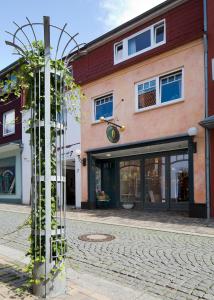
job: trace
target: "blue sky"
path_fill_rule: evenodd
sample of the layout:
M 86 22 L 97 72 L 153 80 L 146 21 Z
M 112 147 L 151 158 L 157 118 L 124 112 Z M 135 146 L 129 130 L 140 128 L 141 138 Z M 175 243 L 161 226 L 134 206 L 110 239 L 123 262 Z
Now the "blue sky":
M 22 25 L 26 23 L 26 16 L 33 22 L 42 22 L 42 18 L 45 14 L 51 17 L 51 23 L 60 27 L 61 27 L 68 22 L 67 31 L 72 34 L 79 32 L 78 42 L 88 42 L 103 34 L 113 28 L 144 12 L 154 6 L 165 1 L 163 0 L 83 0 L 6 0 L 2 6 L 0 14 L 0 71 L 19 57 L 12 55 L 12 49 L 5 45 L 5 40 L 11 40 L 11 37 L 4 32 L 6 30 L 14 34 L 16 27 L 13 23 L 14 20 L 18 25 Z

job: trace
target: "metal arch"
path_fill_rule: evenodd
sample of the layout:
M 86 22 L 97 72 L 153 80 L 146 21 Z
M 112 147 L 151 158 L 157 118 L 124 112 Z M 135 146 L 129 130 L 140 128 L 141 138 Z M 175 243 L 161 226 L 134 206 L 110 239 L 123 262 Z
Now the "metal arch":
M 33 52 L 34 52 L 32 45 L 28 37 L 22 28 L 15 22 L 13 22 L 21 31 L 23 33 L 27 40 Z
M 22 52 L 20 53 L 19 54 L 23 57 L 25 57 L 25 54 L 22 48 L 15 44 L 11 42 L 7 41 L 5 43 L 10 46 L 14 47 L 18 52 Z M 22 53 L 24 54 L 21 54 Z
M 49 27 L 56 29 L 61 31 L 57 44 L 55 55 L 55 59 L 56 61 L 62 36 L 65 34 L 69 37 L 69 41 L 66 44 L 59 59 L 63 60 L 67 49 L 69 45 L 73 42 L 75 45 L 69 52 L 66 56 L 65 61 L 67 62 L 66 66 L 72 60 L 71 55 L 71 54 L 75 49 L 78 53 L 80 51 L 80 47 L 86 44 L 84 43 L 78 44 L 78 43 L 75 39 L 75 38 L 79 33 L 72 35 L 68 32 L 65 29 L 67 25 L 67 22 L 62 28 L 55 25 L 50 24 Z M 28 23 L 21 26 L 19 26 L 16 22 L 12 22 L 18 27 L 14 34 L 13 34 L 9 32 L 5 32 L 13 36 L 13 44 L 17 46 L 13 46 L 17 49 L 19 49 L 19 51 L 17 50 L 19 55 L 24 56 L 20 53 L 24 53 L 24 51 L 17 45 L 16 44 L 16 40 L 22 44 L 23 48 L 27 51 L 28 49 L 26 46 L 17 35 L 21 31 L 27 40 L 33 52 L 34 50 L 32 44 L 32 43 L 24 30 L 26 27 L 30 26 L 34 37 L 36 42 L 37 42 L 36 32 L 35 34 L 34 26 L 43 26 L 43 23 L 33 22 L 30 21 L 28 17 L 26 17 Z M 9 44 L 12 46 L 12 43 Z M 67 58 L 69 57 L 70 59 Z
M 32 30 L 36 43 L 37 43 L 37 40 L 36 35 L 31 22 L 30 21 L 28 17 L 26 17 L 27 20 Z
M 60 43 L 63 33 L 64 31 L 65 33 L 65 29 L 67 25 L 67 24 L 66 22 L 62 29 L 58 40 L 56 52 L 55 57 L 55 61 L 57 58 L 57 56 Z
M 28 50 L 24 43 L 16 36 L 15 39 L 21 43 L 26 50 Z M 14 37 L 14 34 L 11 33 L 7 31 L 5 31 L 6 33 Z M 14 39 L 13 42 L 15 43 Z
M 65 59 L 65 63 L 67 67 L 70 61 L 72 61 L 73 58 L 77 55 L 79 55 L 76 53 L 80 52 L 81 54 L 81 50 L 80 48 L 81 46 L 85 46 L 87 44 L 85 43 L 80 43 L 82 44 L 78 44 L 78 46 L 73 47 L 69 53 L 67 55 Z M 76 52 L 72 55 L 71 56 L 72 52 L 77 48 L 78 48 L 77 52 Z
M 62 61 L 65 52 L 67 48 L 71 41 L 75 41 L 73 42 L 77 45 L 75 46 L 78 46 L 78 44 L 74 38 L 80 33 L 76 33 L 75 35 L 71 37 L 64 48 L 62 52 L 61 59 Z

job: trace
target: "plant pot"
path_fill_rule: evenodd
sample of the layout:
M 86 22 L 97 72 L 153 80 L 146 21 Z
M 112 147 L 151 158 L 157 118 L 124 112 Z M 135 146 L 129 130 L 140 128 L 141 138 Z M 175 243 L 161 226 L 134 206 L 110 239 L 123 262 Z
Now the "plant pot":
M 57 297 L 61 295 L 65 295 L 66 289 L 66 273 L 65 269 L 61 271 L 58 271 L 54 274 L 52 278 L 47 281 L 46 286 L 44 281 L 38 284 L 34 283 L 32 287 L 34 295 L 41 298 L 45 298 L 47 296 L 51 298 L 52 297 Z M 34 278 L 38 278 L 43 275 L 45 274 L 45 263 L 35 263 L 34 268 Z
M 122 207 L 125 209 L 132 209 L 134 207 L 134 203 L 122 203 Z
M 101 209 L 104 208 L 108 208 L 109 206 L 109 199 L 105 200 L 97 200 L 96 203 L 96 207 Z

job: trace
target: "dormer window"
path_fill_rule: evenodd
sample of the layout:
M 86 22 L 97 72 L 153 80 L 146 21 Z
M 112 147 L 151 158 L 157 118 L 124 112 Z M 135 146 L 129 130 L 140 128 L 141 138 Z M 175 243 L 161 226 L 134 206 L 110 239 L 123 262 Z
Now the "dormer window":
M 164 23 L 161 23 L 154 27 L 155 42 L 156 44 L 160 43 L 164 41 Z
M 117 61 L 121 61 L 123 58 L 123 42 L 121 42 L 116 44 L 115 45 L 115 52 L 114 50 L 115 60 Z
M 163 20 L 150 26 L 126 38 L 122 41 L 120 43 L 116 43 L 114 46 L 114 63 L 116 64 L 125 60 L 148 51 L 165 43 L 166 41 L 166 37 L 165 20 Z
M 151 30 L 148 30 L 128 40 L 128 54 L 129 56 L 147 48 L 151 47 Z

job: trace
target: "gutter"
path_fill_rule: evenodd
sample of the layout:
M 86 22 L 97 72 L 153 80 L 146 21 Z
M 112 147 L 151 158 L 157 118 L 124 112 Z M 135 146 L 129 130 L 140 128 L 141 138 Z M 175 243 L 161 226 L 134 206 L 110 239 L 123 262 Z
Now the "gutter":
M 0 70 L 0 77 L 2 77 L 7 74 L 11 71 L 13 70 L 20 65 L 20 59 L 17 60 L 6 67 L 4 69 Z
M 113 40 L 126 33 L 144 24 L 159 16 L 184 3 L 188 1 L 189 0 L 167 0 L 162 3 L 141 14 L 134 18 L 113 29 L 89 42 L 84 46 L 81 49 L 81 51 L 86 50 L 89 52 L 99 47 L 108 42 Z M 79 51 L 75 51 L 70 54 L 74 54 Z
M 204 66 L 205 86 L 205 119 L 209 117 L 208 108 L 208 39 L 207 34 L 208 30 L 207 13 L 207 0 L 203 0 L 203 5 L 204 25 Z M 207 214 L 207 219 L 211 218 L 210 217 L 210 136 L 209 129 L 205 127 L 205 158 L 206 178 L 206 194 Z

